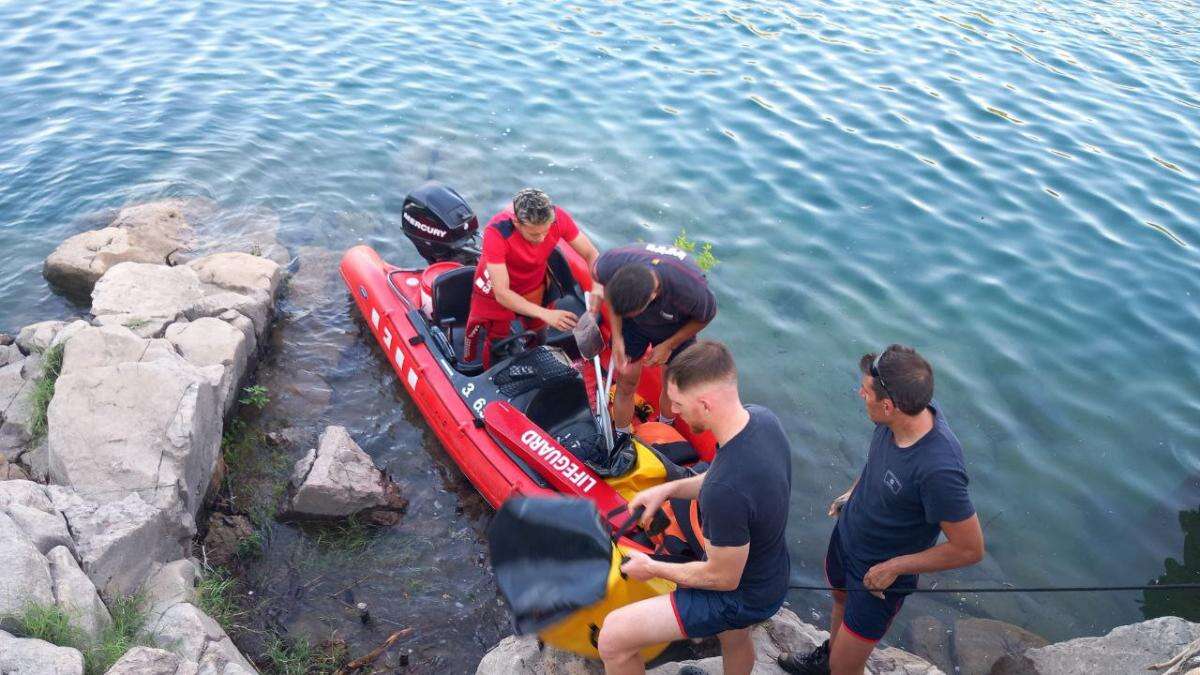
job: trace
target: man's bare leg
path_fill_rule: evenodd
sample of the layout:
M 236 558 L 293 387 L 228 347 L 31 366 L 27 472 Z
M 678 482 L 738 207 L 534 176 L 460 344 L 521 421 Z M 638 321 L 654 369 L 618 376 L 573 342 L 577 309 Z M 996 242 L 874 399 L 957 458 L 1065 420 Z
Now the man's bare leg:
M 615 428 L 625 428 L 631 425 L 633 414 L 635 392 L 639 383 L 644 363 L 640 360 L 632 363 L 627 363 L 620 367 L 614 376 L 616 389 L 613 407 L 613 423 Z M 606 391 L 602 398 L 608 396 Z
M 842 625 L 847 595 L 846 591 L 833 591 L 833 605 L 831 610 L 830 629 L 830 644 L 832 645 L 833 641 L 837 636 Z
M 753 643 L 750 636 L 750 628 L 721 632 L 718 636 L 721 647 L 723 671 L 726 675 L 750 675 L 755 662 L 755 653 Z
M 866 663 L 876 644 L 874 641 L 869 641 L 858 636 L 849 630 L 840 630 L 835 640 L 831 638 L 830 663 L 830 668 L 832 675 L 863 675 Z
M 606 617 L 598 638 L 598 650 L 604 662 L 606 675 L 642 675 L 645 671 L 645 665 L 639 651 L 651 645 L 677 640 L 683 637 L 669 595 L 662 595 L 634 603 L 613 611 Z

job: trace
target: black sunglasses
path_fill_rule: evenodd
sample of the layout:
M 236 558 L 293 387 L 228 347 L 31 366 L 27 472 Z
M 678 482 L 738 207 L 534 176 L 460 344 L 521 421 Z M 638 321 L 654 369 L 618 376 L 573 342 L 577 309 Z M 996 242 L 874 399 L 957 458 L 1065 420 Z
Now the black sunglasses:
M 896 400 L 889 390 L 883 377 L 879 371 L 879 365 L 883 356 L 886 352 L 886 350 L 877 354 L 870 367 L 869 372 L 873 379 L 882 387 L 888 398 L 894 401 Z

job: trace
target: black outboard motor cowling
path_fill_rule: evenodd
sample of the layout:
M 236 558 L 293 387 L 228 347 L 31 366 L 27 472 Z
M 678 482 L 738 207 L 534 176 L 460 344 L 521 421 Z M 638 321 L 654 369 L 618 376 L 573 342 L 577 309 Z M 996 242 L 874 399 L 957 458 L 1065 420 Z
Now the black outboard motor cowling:
M 478 259 L 479 251 L 476 239 L 479 225 L 477 218 L 464 199 L 453 189 L 435 181 L 430 181 L 413 190 L 405 198 L 402 211 L 402 231 L 412 241 L 420 255 L 428 262 L 454 261 L 466 264 L 474 264 Z

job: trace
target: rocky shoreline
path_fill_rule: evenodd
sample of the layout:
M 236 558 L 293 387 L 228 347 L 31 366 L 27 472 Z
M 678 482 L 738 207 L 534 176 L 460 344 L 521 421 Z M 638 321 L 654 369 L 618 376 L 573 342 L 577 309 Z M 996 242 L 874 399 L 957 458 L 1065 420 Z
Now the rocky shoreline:
M 56 289 L 91 303 L 87 315 L 76 320 L 36 322 L 0 339 L 0 673 L 234 674 L 257 672 L 216 620 L 198 607 L 197 587 L 206 570 L 209 549 L 194 543 L 204 515 L 223 482 L 222 438 L 266 345 L 289 257 L 270 232 L 234 243 L 217 237 L 198 243 L 187 214 L 216 209 L 203 201 L 171 199 L 120 209 L 106 227 L 70 237 L 45 260 L 44 275 Z M 1144 672 L 1149 665 L 1168 661 L 1200 636 L 1200 625 L 1169 616 L 1115 629 L 1105 636 L 1051 643 L 1003 622 L 965 617 L 950 628 L 935 623 L 909 637 L 914 654 L 890 647 L 878 649 L 868 666 L 871 673 L 1043 674 Z M 328 427 L 312 451 L 295 464 L 283 518 L 340 518 L 355 514 L 382 525 L 396 524 L 405 504 L 394 486 L 342 427 Z M 509 637 L 491 650 L 478 665 L 477 673 L 600 673 L 600 664 L 546 648 L 530 637 Z M 773 658 L 782 650 L 808 650 L 824 639 L 825 633 L 785 610 L 753 631 L 759 658 L 754 673 L 778 673 Z M 249 537 L 231 515 L 217 513 L 207 541 L 223 531 L 233 547 Z M 721 673 L 718 656 L 660 664 L 650 672 L 672 675 L 686 663 L 710 673 Z M 69 636 L 72 644 L 52 644 L 29 634 Z M 67 617 L 70 625 L 49 631 L 47 617 Z M 118 644 L 119 653 L 100 654 L 100 645 Z M 1196 665 L 1184 658 L 1179 673 Z

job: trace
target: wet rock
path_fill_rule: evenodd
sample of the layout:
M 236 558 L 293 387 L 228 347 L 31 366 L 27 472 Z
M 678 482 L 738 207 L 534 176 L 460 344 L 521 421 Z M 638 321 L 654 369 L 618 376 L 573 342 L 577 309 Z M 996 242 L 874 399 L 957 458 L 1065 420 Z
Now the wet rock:
M 260 295 L 272 298 L 277 293 L 282 277 L 282 267 L 273 261 L 245 253 L 231 252 L 213 254 L 188 263 L 188 266 L 195 270 L 201 282 L 246 295 Z
M 75 235 L 62 243 L 46 259 L 43 266 L 43 275 L 52 285 L 72 296 L 86 296 L 101 277 L 112 267 L 123 262 L 151 263 L 161 265 L 167 264 L 172 254 L 188 248 L 189 227 L 185 213 L 189 205 L 185 200 L 170 199 L 123 208 L 108 227 Z
M 108 670 L 104 675 L 179 675 L 179 668 L 184 662 L 180 657 L 164 650 L 147 647 L 135 647 L 129 651 Z
M 341 284 L 337 284 L 341 252 L 315 247 L 300 247 L 298 256 L 299 268 L 296 273 L 289 278 L 287 294 L 289 301 L 298 308 L 313 309 L 340 297 L 343 292 Z
M 0 618 L 19 614 L 30 604 L 48 606 L 55 604 L 48 562 L 23 532 L 6 513 L 0 512 L 0 587 Z M 5 650 L 0 647 L 0 655 Z M 0 672 L 5 672 L 1 667 Z
M 164 510 L 147 503 L 137 494 L 128 494 L 122 501 L 97 503 L 83 498 L 70 489 L 57 486 L 47 486 L 46 491 L 55 507 L 61 511 L 75 540 L 77 554 L 83 570 L 105 597 L 123 597 L 139 591 L 156 564 L 185 557 L 191 534 Z
M 1004 656 L 1022 654 L 1026 649 L 1045 646 L 1049 643 L 1043 638 L 1019 627 L 997 620 L 977 618 L 966 618 L 955 621 L 954 640 L 954 651 L 961 675 L 988 675 L 996 662 Z
M 288 427 L 271 431 L 266 434 L 266 439 L 273 447 L 288 449 L 303 447 L 312 443 L 314 439 L 312 433 L 304 429 L 297 427 Z
M 14 337 L 6 333 L 0 333 L 0 346 L 8 346 L 12 345 L 16 341 Z
M 253 668 L 215 621 L 191 603 L 179 603 L 168 609 L 149 631 L 158 645 L 187 661 L 198 663 L 219 673 L 224 671 L 228 664 L 253 672 Z
M 134 492 L 147 501 L 190 520 L 199 511 L 215 466 L 219 450 L 222 417 L 212 380 L 221 377 L 221 367 L 213 366 L 207 372 L 176 358 L 82 369 L 66 368 L 57 381 L 55 395 L 48 409 L 49 470 L 52 482 L 74 487 L 82 496 L 97 500 L 117 499 Z
M 156 566 L 143 586 L 148 624 L 154 624 L 168 608 L 182 602 L 193 602 L 195 598 L 195 590 L 200 578 L 200 571 L 196 563 L 187 558 Z
M 360 514 L 370 522 L 389 525 L 397 522 L 407 503 L 399 494 L 398 488 L 359 446 L 352 440 L 344 427 L 330 425 L 321 435 L 316 449 L 312 450 L 295 465 L 291 482 L 293 488 L 285 518 L 334 518 Z
M 74 551 L 74 543 L 62 515 L 56 511 L 48 512 L 29 506 L 17 503 L 6 506 L 2 509 L 25 534 L 38 551 L 45 555 L 54 548 L 64 547 Z
M 21 329 L 16 339 L 16 343 L 24 354 L 39 353 L 49 348 L 56 335 L 67 323 L 62 321 L 44 321 L 28 325 Z
M 914 618 L 909 624 L 907 630 L 907 643 L 912 646 L 912 652 L 932 663 L 944 671 L 950 672 L 954 670 L 950 647 L 952 637 L 950 629 L 938 619 L 927 615 Z
M 47 555 L 52 578 L 55 603 L 70 619 L 71 624 L 93 639 L 98 639 L 103 631 L 112 624 L 112 619 L 106 607 L 99 597 L 95 586 L 80 568 L 70 550 L 62 545 L 51 550 Z
M 84 666 L 82 654 L 74 649 L 59 647 L 38 639 L 24 639 L 16 638 L 7 632 L 0 630 L 0 673 L 18 675 L 82 675 Z
M 227 566 L 237 558 L 239 546 L 244 541 L 254 535 L 254 528 L 250 520 L 245 516 L 214 513 L 210 519 L 207 535 L 204 540 L 204 553 L 207 565 L 214 567 L 220 567 Z
M 1183 650 L 1191 642 L 1200 638 L 1200 624 L 1189 622 L 1177 617 L 1162 617 L 1131 625 L 1118 627 L 1102 637 L 1079 638 L 1025 651 L 1024 656 L 1027 661 L 1009 658 L 996 667 L 1010 669 L 1004 672 L 1034 672 L 1044 675 L 1081 675 L 1099 673 L 1127 673 L 1146 672 L 1149 665 L 1167 661 Z M 1014 668 L 1031 666 L 1033 670 L 1019 671 Z
M 173 324 L 166 329 L 165 337 L 187 361 L 197 366 L 220 366 L 222 375 L 211 383 L 216 387 L 219 406 L 223 417 L 231 410 L 237 398 L 234 394 L 245 375 L 250 353 L 245 334 L 241 330 L 217 318 L 203 317 L 191 322 Z

